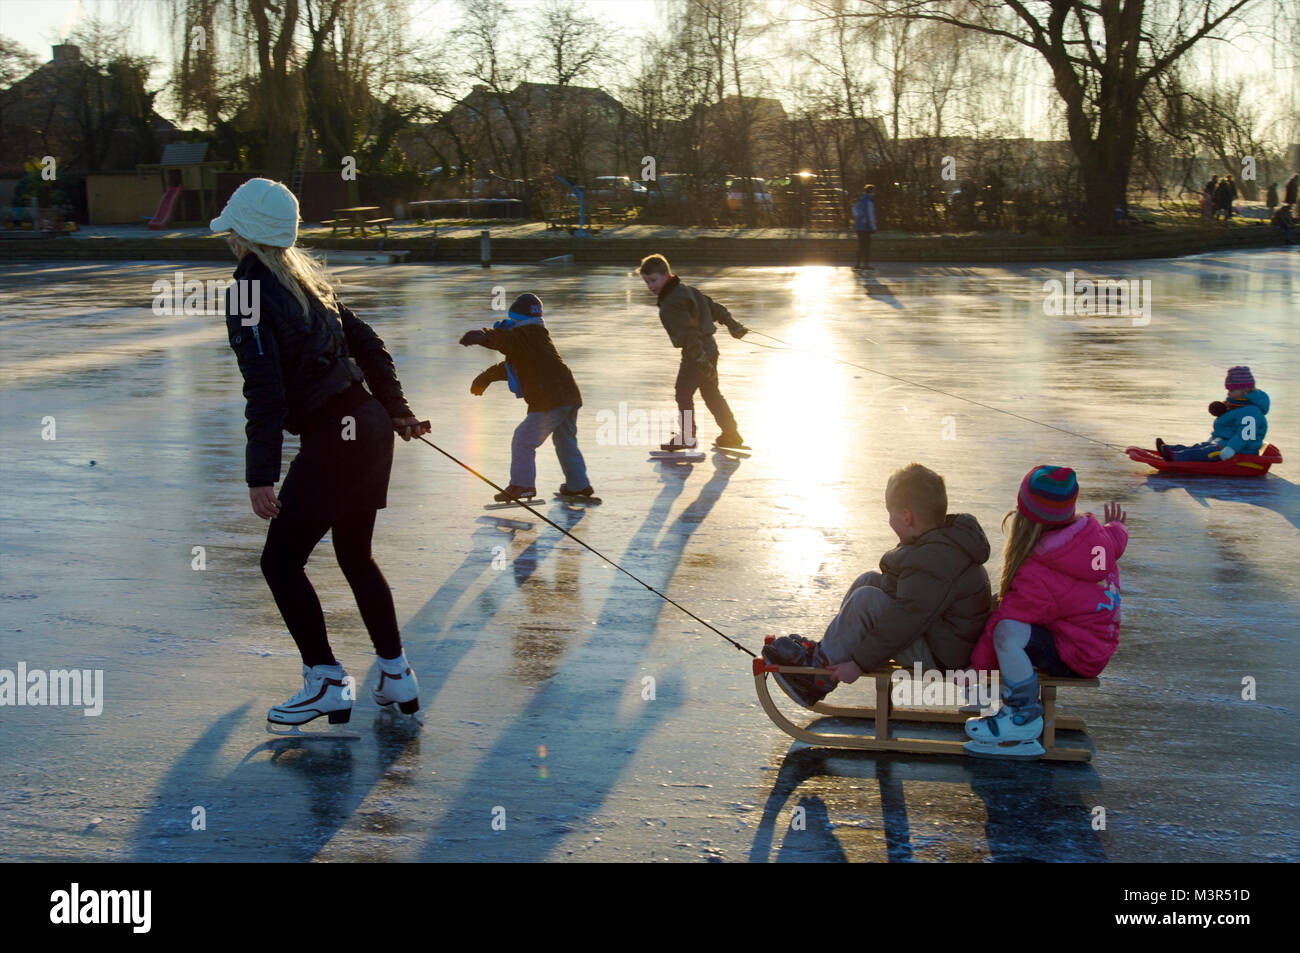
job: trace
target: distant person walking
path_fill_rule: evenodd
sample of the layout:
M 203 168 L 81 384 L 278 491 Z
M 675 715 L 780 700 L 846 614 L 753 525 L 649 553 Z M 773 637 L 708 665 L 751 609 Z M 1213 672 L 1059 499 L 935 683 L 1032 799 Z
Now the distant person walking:
M 861 195 L 852 207 L 853 221 L 858 240 L 855 269 L 876 270 L 869 264 L 871 236 L 877 229 L 874 204 L 875 186 L 867 183 L 863 188 Z
M 1225 221 L 1230 221 L 1233 213 L 1233 206 L 1238 194 L 1231 174 L 1227 174 L 1220 181 L 1216 190 L 1215 197 L 1216 211 L 1223 211 Z
M 1201 199 L 1201 209 L 1202 217 L 1207 220 L 1211 220 L 1214 216 L 1216 197 L 1216 193 L 1218 182 L 1218 175 L 1211 177 L 1202 190 Z
M 1284 242 L 1288 244 L 1296 244 L 1294 234 L 1295 220 L 1291 213 L 1292 205 L 1281 205 L 1271 217 L 1271 224 L 1281 232 Z
M 1297 201 L 1298 186 L 1300 186 L 1300 173 L 1296 173 L 1290 178 L 1285 185 L 1284 204 L 1294 206 Z
M 1278 206 L 1279 202 L 1278 188 L 1277 183 L 1272 183 L 1268 188 L 1266 195 L 1266 207 L 1271 217 L 1271 215 L 1274 209 Z

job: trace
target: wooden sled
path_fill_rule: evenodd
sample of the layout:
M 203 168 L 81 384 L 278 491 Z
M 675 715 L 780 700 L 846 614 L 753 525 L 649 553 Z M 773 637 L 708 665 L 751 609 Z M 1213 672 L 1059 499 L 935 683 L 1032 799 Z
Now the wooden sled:
M 811 711 L 821 716 L 873 721 L 875 728 L 874 736 L 866 736 L 817 732 L 791 722 L 773 701 L 768 686 L 768 674 L 773 673 L 804 674 L 830 674 L 827 670 L 818 668 L 774 665 L 760 657 L 753 660 L 755 687 L 761 705 L 775 724 L 797 740 L 818 746 L 907 753 L 969 756 L 963 746 L 967 739 L 951 740 L 897 737 L 892 730 L 897 723 L 937 723 L 963 725 L 971 715 L 962 711 L 901 709 L 893 707 L 891 695 L 891 676 L 902 667 L 893 665 L 868 673 L 864 676 L 875 679 L 878 707 L 830 705 L 823 701 L 816 704 Z M 1098 678 L 1063 678 L 1038 673 L 1045 725 L 1041 741 L 1044 751 L 1039 760 L 1089 762 L 1092 754 L 1088 749 L 1057 747 L 1055 733 L 1057 729 L 1086 731 L 1084 721 L 1079 717 L 1058 716 L 1056 709 L 1057 689 L 1062 686 L 1095 687 L 1100 684 Z
M 1236 454 L 1228 461 L 1166 461 L 1156 451 L 1138 447 L 1128 447 L 1125 452 L 1133 461 L 1149 465 L 1159 471 L 1214 476 L 1242 477 L 1263 476 L 1273 464 L 1282 462 L 1282 455 L 1276 445 L 1268 444 L 1260 455 Z

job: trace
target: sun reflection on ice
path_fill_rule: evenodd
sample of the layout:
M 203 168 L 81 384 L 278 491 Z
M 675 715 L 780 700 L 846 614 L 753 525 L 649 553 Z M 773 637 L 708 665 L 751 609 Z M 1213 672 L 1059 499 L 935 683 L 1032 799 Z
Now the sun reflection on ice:
M 835 268 L 810 266 L 790 269 L 788 315 L 796 320 L 793 324 L 781 324 L 778 336 L 792 347 L 790 351 L 769 351 L 755 402 L 753 420 L 746 430 L 747 442 L 763 450 L 763 461 L 780 481 L 781 489 L 772 500 L 784 517 L 773 532 L 772 560 L 791 581 L 811 578 L 834 551 L 824 532 L 842 530 L 847 516 L 843 500 L 857 481 L 847 469 L 850 448 L 863 445 L 863 424 L 856 413 L 860 405 L 849 392 L 850 376 L 826 356 L 836 354 L 827 320 L 830 313 L 830 285 Z

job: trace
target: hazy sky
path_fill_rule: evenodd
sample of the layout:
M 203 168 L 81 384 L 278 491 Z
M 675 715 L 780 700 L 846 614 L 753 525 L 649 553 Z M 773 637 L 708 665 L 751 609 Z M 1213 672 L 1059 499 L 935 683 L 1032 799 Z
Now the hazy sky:
M 0 35 L 20 43 L 44 61 L 51 57 L 50 48 L 87 17 L 129 24 L 131 49 L 157 58 L 162 65 L 152 76 L 153 85 L 161 83 L 171 65 L 170 39 L 164 32 L 172 28 L 171 6 L 164 0 L 0 0 Z M 1246 81 L 1263 118 L 1277 123 L 1300 112 L 1300 81 L 1293 54 L 1288 69 L 1281 69 L 1270 39 L 1265 35 L 1278 9 L 1273 2 L 1256 9 L 1255 19 L 1260 25 L 1254 37 L 1246 36 L 1231 44 L 1202 43 L 1194 51 L 1196 69 L 1202 76 L 1238 77 Z M 1050 111 L 1056 100 L 1047 71 L 1031 60 L 1019 74 L 1022 83 L 1007 98 L 1008 118 L 1019 122 L 1021 135 L 1048 137 L 1053 133 L 1049 126 Z M 630 35 L 675 28 L 657 0 L 590 0 L 585 4 Z M 457 8 L 447 0 L 410 0 L 411 24 L 417 38 L 436 39 L 446 33 Z M 784 27 L 765 43 L 759 57 L 767 66 L 763 73 L 777 96 L 791 77 L 790 64 L 782 61 L 776 48 L 800 30 L 797 24 Z M 795 16 L 799 6 L 782 0 L 751 0 L 757 12 L 774 17 Z M 520 9 L 535 5 L 534 0 L 516 0 L 511 6 Z

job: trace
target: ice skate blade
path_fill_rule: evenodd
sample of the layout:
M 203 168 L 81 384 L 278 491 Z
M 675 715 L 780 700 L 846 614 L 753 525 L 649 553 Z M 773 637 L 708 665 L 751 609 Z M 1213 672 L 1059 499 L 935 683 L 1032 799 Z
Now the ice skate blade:
M 360 740 L 360 735 L 354 732 L 338 732 L 326 730 L 303 731 L 301 725 L 286 725 L 269 721 L 265 724 L 267 733 L 279 739 L 307 740 L 355 741 Z
M 542 506 L 547 502 L 539 497 L 533 497 L 515 501 L 497 502 L 483 506 L 485 510 L 495 510 L 525 506 Z
M 655 461 L 682 462 L 703 462 L 706 458 L 706 454 L 702 451 L 693 450 L 685 451 L 674 451 L 652 450 L 650 454 L 650 459 Z
M 1001 742 L 971 741 L 964 742 L 963 747 L 967 753 L 975 757 L 994 758 L 1008 758 L 1024 760 L 1040 758 L 1045 754 L 1045 748 L 1037 741 Z
M 390 723 L 412 725 L 423 729 L 425 722 L 420 711 L 407 714 L 400 711 L 396 703 L 380 706 L 381 715 Z
M 711 449 L 716 453 L 736 457 L 747 458 L 751 457 L 753 453 L 753 449 L 749 447 L 738 448 L 726 447 L 715 445 Z
M 564 503 L 582 505 L 598 505 L 602 503 L 601 498 L 593 496 L 589 497 L 585 496 L 574 496 L 556 493 L 553 498 L 556 501 Z

